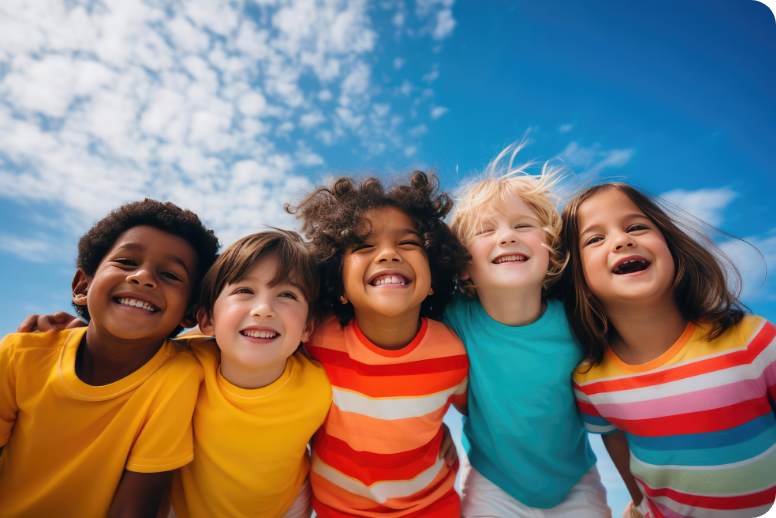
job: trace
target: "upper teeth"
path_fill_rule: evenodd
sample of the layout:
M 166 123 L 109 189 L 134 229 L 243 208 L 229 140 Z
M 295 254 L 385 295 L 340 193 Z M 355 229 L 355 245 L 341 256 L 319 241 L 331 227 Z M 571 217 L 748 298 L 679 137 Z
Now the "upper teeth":
M 264 338 L 273 338 L 279 334 L 273 331 L 260 330 L 248 329 L 243 331 L 243 334 L 249 337 Z
M 132 298 L 118 298 L 119 304 L 137 307 L 144 309 L 148 311 L 153 312 L 157 311 L 157 308 L 151 304 L 147 302 Z
M 495 264 L 499 264 L 503 262 L 510 262 L 519 261 L 517 262 L 526 261 L 527 257 L 520 255 L 508 255 L 510 256 L 505 256 L 497 258 L 494 262 Z
M 373 281 L 372 285 L 378 286 L 384 284 L 407 284 L 407 279 L 400 275 L 385 275 L 377 278 Z

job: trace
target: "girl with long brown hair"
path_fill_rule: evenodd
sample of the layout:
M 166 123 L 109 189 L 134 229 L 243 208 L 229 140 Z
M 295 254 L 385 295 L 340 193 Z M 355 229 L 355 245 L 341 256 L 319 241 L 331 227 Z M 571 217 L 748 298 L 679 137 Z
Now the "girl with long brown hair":
M 562 280 L 567 316 L 578 343 L 588 352 L 588 359 L 573 373 L 578 405 L 589 432 L 604 434 L 604 443 L 633 497 L 633 507 L 626 508 L 624 516 L 642 517 L 761 516 L 770 508 L 776 496 L 776 327 L 761 317 L 746 315 L 731 281 L 741 281 L 737 271 L 704 235 L 690 233 L 658 201 L 623 183 L 610 183 L 588 188 L 567 205 L 563 213 L 563 238 L 570 261 Z

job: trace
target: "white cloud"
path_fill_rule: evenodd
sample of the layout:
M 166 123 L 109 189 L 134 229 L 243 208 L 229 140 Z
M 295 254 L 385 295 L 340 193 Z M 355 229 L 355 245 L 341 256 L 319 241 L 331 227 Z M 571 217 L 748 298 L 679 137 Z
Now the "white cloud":
M 417 147 L 412 145 L 406 147 L 404 151 L 405 155 L 405 156 L 410 157 L 414 155 L 417 151 Z
M 776 281 L 773 274 L 776 269 L 776 227 L 763 235 L 746 237 L 742 240 L 729 240 L 723 243 L 721 247 L 723 251 L 735 264 L 741 275 L 743 283 L 742 295 L 745 299 L 753 301 L 762 300 L 776 301 Z M 766 279 L 766 266 L 768 275 Z
M 449 111 L 449 109 L 445 107 L 434 107 L 431 111 L 430 115 L 432 119 L 438 119 Z
M 409 130 L 408 133 L 411 137 L 416 137 L 416 138 L 424 135 L 428 132 L 428 128 L 425 124 L 421 124 L 419 125 L 414 127 Z
M 423 81 L 426 82 L 430 84 L 432 83 L 439 77 L 438 64 L 434 64 L 432 71 L 424 75 L 423 76 Z
M 49 240 L 42 238 L 34 238 L 22 237 L 5 234 L 0 234 L 0 250 L 7 252 L 32 262 L 49 262 L 52 258 L 51 256 L 54 249 Z
M 430 23 L 427 29 L 435 40 L 442 40 L 452 35 L 453 30 L 457 23 L 452 14 L 452 6 L 456 0 L 417 0 L 416 5 L 416 15 L 420 18 L 428 18 Z
M 729 187 L 723 187 L 715 189 L 701 189 L 693 191 L 680 190 L 675 190 L 664 193 L 660 196 L 678 207 L 699 219 L 713 226 L 720 226 L 723 221 L 724 210 L 739 194 Z
M 573 124 L 562 124 L 559 128 L 560 133 L 566 133 L 572 130 L 573 128 Z
M 631 159 L 635 153 L 635 149 L 630 148 L 624 149 L 603 150 L 598 142 L 587 148 L 581 146 L 576 142 L 571 142 L 564 151 L 558 155 L 567 165 L 573 168 L 578 167 L 584 168 L 585 175 L 592 175 L 597 174 L 605 169 L 612 168 L 620 168 L 626 165 Z
M 393 59 L 393 65 L 395 70 L 400 70 L 406 62 L 403 58 L 397 57 Z
M 414 89 L 414 88 L 413 84 L 409 81 L 405 79 L 402 84 L 400 88 L 400 92 L 404 95 L 409 95 Z
M 393 120 L 406 120 L 390 113 L 390 105 L 373 101 L 377 92 L 370 83 L 378 35 L 369 16 L 368 0 L 261 0 L 256 20 L 246 16 L 246 0 L 197 0 L 177 1 L 107 0 L 86 5 L 68 0 L 4 0 L 0 25 L 0 148 L 5 160 L 0 168 L 0 198 L 36 201 L 52 207 L 75 234 L 119 204 L 148 196 L 170 200 L 195 211 L 217 230 L 224 243 L 267 224 L 292 225 L 294 220 L 283 212 L 282 203 L 312 185 L 299 169 L 323 165 L 323 159 L 311 143 L 331 144 L 353 137 L 360 139 L 370 154 L 392 148 L 406 151 Z M 424 16 L 435 19 L 433 36 L 450 33 L 450 21 L 439 22 L 439 13 L 452 7 L 452 1 L 432 2 Z M 297 142 L 300 131 L 317 128 L 311 142 Z M 296 149 L 280 151 L 278 139 L 296 143 Z M 304 90 L 311 77 L 321 85 L 317 93 Z M 41 251 L 33 241 L 18 245 L 20 250 Z M 336 98 L 336 106 L 323 105 Z

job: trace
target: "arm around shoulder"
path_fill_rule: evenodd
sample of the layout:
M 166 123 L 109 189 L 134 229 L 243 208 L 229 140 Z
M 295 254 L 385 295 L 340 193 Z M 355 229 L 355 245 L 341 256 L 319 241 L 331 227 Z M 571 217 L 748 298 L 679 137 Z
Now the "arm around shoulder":
M 607 450 L 612 460 L 619 472 L 632 498 L 634 505 L 640 505 L 643 496 L 630 469 L 630 451 L 626 436 L 620 429 L 611 433 L 602 435 L 602 439 Z
M 118 488 L 111 505 L 107 517 L 111 518 L 152 518 L 156 517 L 171 483 L 174 471 L 168 471 L 157 473 L 139 473 L 125 470 Z

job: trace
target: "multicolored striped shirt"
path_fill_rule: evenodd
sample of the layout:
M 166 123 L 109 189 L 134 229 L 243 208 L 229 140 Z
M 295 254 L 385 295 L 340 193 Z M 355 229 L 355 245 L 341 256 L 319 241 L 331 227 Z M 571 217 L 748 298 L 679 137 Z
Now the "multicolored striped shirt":
M 625 433 L 631 450 L 630 469 L 647 500 L 654 518 L 743 518 L 763 516 L 773 504 L 776 497 L 776 327 L 761 317 L 749 316 L 713 341 L 704 340 L 704 328 L 690 323 L 681 337 L 667 352 L 647 364 L 635 366 L 626 365 L 608 349 L 602 363 L 590 369 L 583 363 L 574 373 L 577 402 L 589 432 L 609 433 L 619 429 Z
M 314 510 L 322 518 L 354 516 L 381 518 L 408 517 L 460 517 L 460 500 L 454 488 L 458 464 L 449 469 L 438 456 L 443 436 L 442 428 L 443 418 L 451 403 L 466 403 L 468 361 L 462 341 L 442 323 L 422 318 L 420 331 L 410 345 L 395 351 L 378 348 L 361 333 L 354 319 L 343 329 L 332 317 L 318 328 L 308 346 L 310 353 L 324 365 L 332 386 L 333 400 L 327 419 L 314 438 L 311 474 Z

